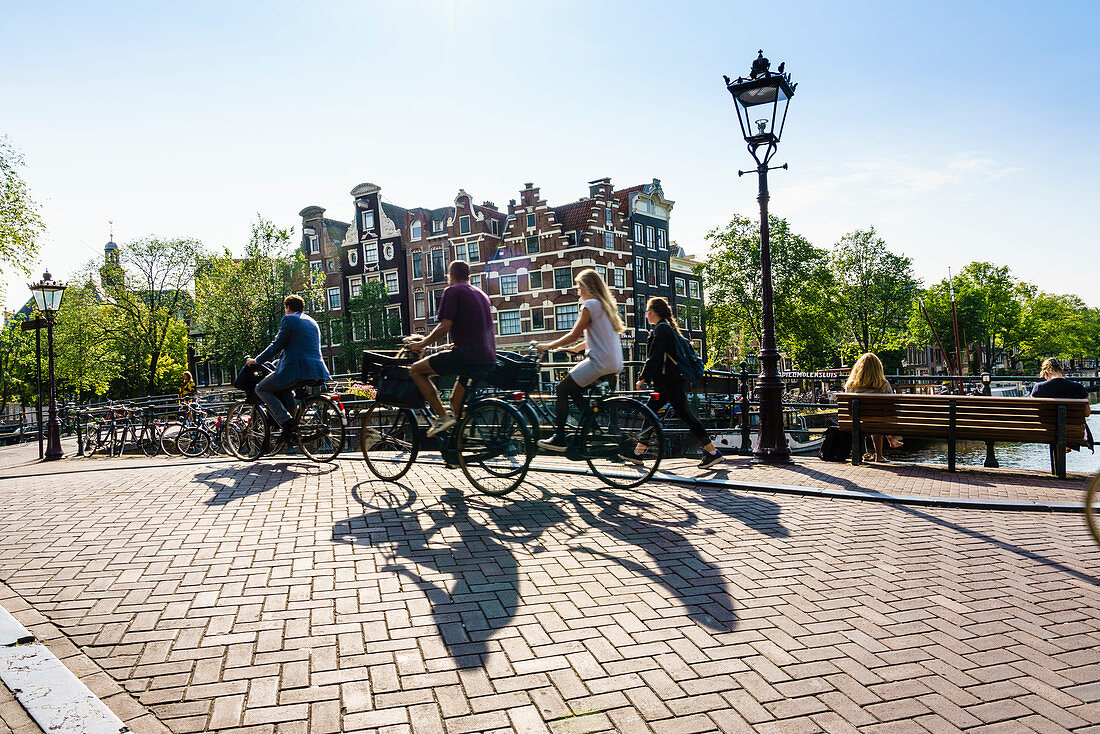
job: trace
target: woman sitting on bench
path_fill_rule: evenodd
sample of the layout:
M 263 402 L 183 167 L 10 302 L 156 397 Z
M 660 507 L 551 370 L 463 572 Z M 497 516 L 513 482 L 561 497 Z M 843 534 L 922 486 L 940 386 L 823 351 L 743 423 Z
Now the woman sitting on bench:
M 883 365 L 877 356 L 872 353 L 865 353 L 856 362 L 844 387 L 844 392 L 855 393 L 870 393 L 889 394 L 893 393 L 892 387 L 885 377 Z M 887 463 L 883 453 L 885 437 L 881 435 L 871 435 L 875 453 L 872 461 L 882 463 Z M 865 455 L 863 459 L 868 460 L 869 455 Z

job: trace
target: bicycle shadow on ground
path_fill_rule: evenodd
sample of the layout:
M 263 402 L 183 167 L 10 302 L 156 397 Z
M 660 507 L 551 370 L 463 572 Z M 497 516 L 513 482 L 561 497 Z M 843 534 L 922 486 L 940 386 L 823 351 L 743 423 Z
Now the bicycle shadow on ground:
M 285 483 L 307 475 L 313 476 L 330 473 L 338 469 L 334 464 L 311 464 L 290 463 L 283 461 L 259 461 L 245 464 L 239 464 L 198 473 L 194 477 L 194 481 L 205 485 L 213 490 L 214 494 L 203 503 L 209 506 L 223 506 L 240 499 L 269 491 Z
M 353 494 L 369 511 L 361 516 L 338 522 L 333 526 L 332 541 L 375 548 L 390 558 L 378 571 L 396 573 L 407 584 L 422 591 L 428 599 L 439 636 L 458 669 L 484 668 L 490 639 L 514 620 L 519 604 L 519 566 L 515 554 L 517 548 L 540 547 L 539 539 L 548 528 L 567 520 L 565 513 L 552 504 L 519 496 L 497 502 L 467 497 L 462 490 L 448 486 L 441 487 L 442 493 L 432 504 L 416 506 L 417 493 L 405 484 L 387 484 L 379 491 L 375 480 L 366 480 L 353 488 Z M 477 510 L 479 517 L 471 517 L 471 506 Z M 450 583 L 438 580 L 440 576 L 449 577 Z

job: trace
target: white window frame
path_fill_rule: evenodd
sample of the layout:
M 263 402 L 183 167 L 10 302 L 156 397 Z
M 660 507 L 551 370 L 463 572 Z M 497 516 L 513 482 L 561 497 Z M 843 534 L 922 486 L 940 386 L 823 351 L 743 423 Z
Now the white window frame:
M 635 222 L 634 225 L 634 241 L 636 245 L 640 246 L 644 246 L 644 228 L 642 224 Z
M 373 210 L 368 209 L 360 211 L 360 217 L 361 231 L 366 232 L 375 228 L 375 219 Z
M 467 246 L 465 243 L 463 243 L 454 245 L 455 251 L 455 256 L 454 256 L 456 260 L 463 260 L 468 262 L 467 257 Z
M 539 270 L 535 270 L 528 273 L 529 278 L 528 283 L 530 290 L 541 290 L 544 286 L 544 282 L 543 271 Z M 533 283 L 536 276 L 538 279 L 538 284 Z
M 480 262 L 480 250 L 478 241 L 467 242 L 467 255 L 469 263 Z
M 646 245 L 647 249 L 654 250 L 656 249 L 655 240 L 655 227 L 646 225 Z
M 341 297 L 341 289 L 338 287 L 332 287 L 327 289 L 327 300 L 328 310 L 339 310 L 341 307 L 342 298 Z M 333 296 L 335 296 L 335 305 L 333 305 Z
M 469 215 L 464 215 L 459 218 L 459 226 L 460 234 L 466 235 L 471 233 L 471 219 Z
M 597 273 L 606 283 L 607 281 L 607 266 L 596 266 L 595 269 Z
M 500 287 L 500 295 L 505 296 L 518 295 L 518 274 L 510 274 L 506 275 L 502 274 L 499 279 Z
M 412 253 L 412 278 L 424 278 L 424 266 L 423 253 L 419 250 L 417 250 Z M 419 270 L 419 274 L 417 274 L 418 268 Z
M 604 232 L 605 236 L 604 238 L 605 242 L 605 249 L 610 250 L 614 250 L 614 233 L 609 230 Z
M 353 248 L 348 251 L 348 261 L 350 266 L 356 266 L 358 263 L 358 249 Z
M 353 298 L 360 295 L 363 283 L 362 277 L 356 276 L 348 279 L 349 298 Z
M 687 292 L 686 281 L 683 277 L 674 277 L 675 294 L 678 296 L 686 296 Z
M 307 239 L 310 254 L 320 254 L 320 246 L 319 237 L 316 235 L 309 235 Z
M 388 317 L 394 315 L 397 315 L 399 323 L 401 319 L 400 308 L 400 304 L 395 304 L 386 307 L 385 311 L 385 315 Z M 383 327 L 384 332 L 386 329 L 386 325 L 384 322 Z M 399 331 L 402 326 L 398 326 Z
M 414 293 L 414 318 L 418 319 L 422 319 L 426 317 L 426 298 L 423 290 L 419 290 Z
M 572 267 L 563 267 L 561 268 L 554 268 L 553 272 L 554 284 L 554 289 L 559 290 L 566 290 L 573 285 Z M 563 287 L 558 285 L 558 278 L 557 276 L 559 271 L 569 271 L 569 283 Z
M 625 287 L 625 273 L 623 268 L 613 268 L 613 279 L 614 287 L 621 289 Z
M 470 277 L 470 284 L 474 287 L 480 289 L 484 292 L 483 283 L 483 274 L 472 274 Z
M 383 253 L 386 260 L 392 260 L 394 256 L 394 246 L 392 243 L 388 243 L 383 246 Z
M 668 250 L 667 242 L 666 233 L 663 228 L 657 228 L 657 250 Z
M 579 313 L 579 304 L 575 304 L 559 305 L 554 307 L 554 320 L 555 330 L 560 331 L 568 331 L 573 328 L 577 320 Z M 562 318 L 564 317 L 568 323 L 562 326 Z
M 661 260 L 657 260 L 657 281 L 659 286 L 668 286 L 668 264 Z
M 610 207 L 605 208 L 605 222 L 609 227 L 612 223 L 612 211 Z
M 384 282 L 388 294 L 395 295 L 400 293 L 400 285 L 397 270 L 390 270 L 383 273 Z
M 688 289 L 689 297 L 696 300 L 701 300 L 701 290 L 699 281 L 695 280 L 690 280 L 688 283 Z
M 501 336 L 508 336 L 517 335 L 522 333 L 522 325 L 519 308 L 514 310 L 504 310 L 498 312 L 498 319 L 499 331 Z M 506 323 L 510 324 L 514 324 L 514 329 L 506 329 Z
M 443 220 L 442 219 L 438 220 L 432 220 L 432 233 L 439 233 L 443 231 Z
M 329 320 L 328 324 L 329 340 L 329 346 L 339 346 L 343 343 L 335 341 L 336 324 L 340 323 L 336 320 Z
M 379 261 L 378 243 L 376 241 L 372 243 L 367 243 L 363 245 L 364 253 L 364 265 L 377 265 Z
M 526 229 L 532 229 L 536 228 L 537 224 L 537 218 L 535 213 L 527 213 L 526 218 Z
M 418 241 L 422 239 L 423 233 L 422 223 L 418 220 L 414 220 L 410 226 L 410 239 L 413 241 Z

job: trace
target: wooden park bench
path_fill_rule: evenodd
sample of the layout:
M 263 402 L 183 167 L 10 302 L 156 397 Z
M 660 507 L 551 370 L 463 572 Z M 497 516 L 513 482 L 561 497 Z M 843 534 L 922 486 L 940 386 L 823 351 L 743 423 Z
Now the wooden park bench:
M 837 396 L 839 428 L 852 434 L 852 464 L 859 465 L 863 455 L 864 435 L 898 435 L 906 437 L 946 440 L 948 447 L 948 470 L 955 471 L 956 441 L 961 440 L 996 442 L 1040 443 L 1051 445 L 1051 471 L 1060 478 L 1066 477 L 1065 447 L 1078 447 L 1086 444 L 1085 420 L 1088 401 L 1083 399 L 1019 398 L 948 395 L 841 393 Z

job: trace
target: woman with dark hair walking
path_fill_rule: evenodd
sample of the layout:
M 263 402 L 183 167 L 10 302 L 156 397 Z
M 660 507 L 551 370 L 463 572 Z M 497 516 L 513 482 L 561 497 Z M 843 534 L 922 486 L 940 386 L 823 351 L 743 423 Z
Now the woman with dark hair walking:
M 676 414 L 685 424 L 704 450 L 704 455 L 698 466 L 702 468 L 710 467 L 724 458 L 710 440 L 705 428 L 689 407 L 686 396 L 684 375 L 675 358 L 677 340 L 684 340 L 684 344 L 690 349 L 690 345 L 683 336 L 667 301 L 660 297 L 653 297 L 647 302 L 646 319 L 653 327 L 648 336 L 648 356 L 635 387 L 639 390 L 645 389 L 646 382 L 653 385 L 659 397 L 650 399 L 646 405 L 655 413 L 666 403 L 670 403 Z M 635 448 L 635 455 L 642 455 L 645 446 L 639 446 Z M 630 460 L 634 458 L 629 455 L 621 457 Z

